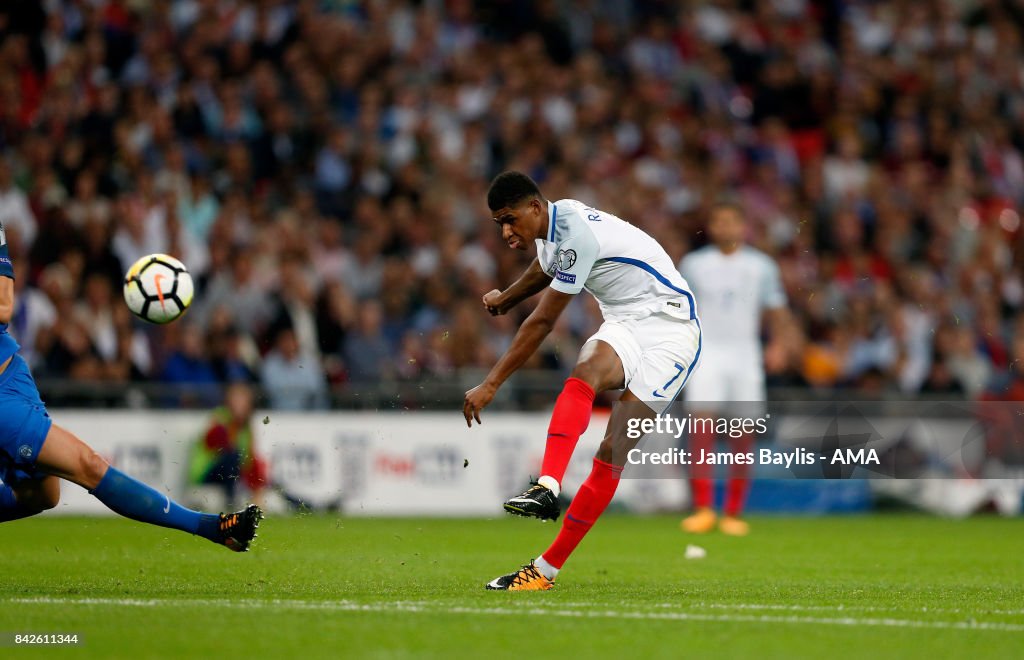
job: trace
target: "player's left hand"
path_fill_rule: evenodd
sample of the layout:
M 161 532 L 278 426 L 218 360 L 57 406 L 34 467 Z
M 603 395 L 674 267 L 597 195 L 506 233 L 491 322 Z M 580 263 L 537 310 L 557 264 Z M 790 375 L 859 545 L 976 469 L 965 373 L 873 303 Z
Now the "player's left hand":
M 482 424 L 480 413 L 493 399 L 496 393 L 497 388 L 485 382 L 466 392 L 464 402 L 464 416 L 467 422 L 467 426 L 471 428 L 474 418 L 478 424 Z
M 502 291 L 495 289 L 482 296 L 482 301 L 485 308 L 492 316 L 497 316 L 505 314 L 507 310 L 500 302 Z

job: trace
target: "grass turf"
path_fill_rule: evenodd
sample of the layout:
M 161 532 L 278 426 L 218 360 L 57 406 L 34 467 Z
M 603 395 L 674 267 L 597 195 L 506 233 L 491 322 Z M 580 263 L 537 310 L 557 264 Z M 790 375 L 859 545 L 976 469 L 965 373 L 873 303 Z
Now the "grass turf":
M 694 657 L 1014 657 L 1024 652 L 1024 528 L 1020 521 L 983 517 L 959 522 L 911 515 L 792 519 L 754 518 L 752 535 L 744 539 L 681 534 L 675 518 L 618 516 L 603 519 L 561 574 L 556 590 L 542 593 L 494 593 L 481 589 L 488 579 L 511 570 L 545 548 L 558 526 L 511 518 L 488 520 L 393 520 L 322 517 L 268 518 L 253 552 L 242 556 L 186 535 L 116 519 L 44 517 L 0 525 L 0 632 L 78 632 L 85 643 L 76 649 L 1 648 L 0 657 L 152 657 L 344 657 Z M 682 555 L 688 542 L 707 548 L 707 558 L 687 561 Z

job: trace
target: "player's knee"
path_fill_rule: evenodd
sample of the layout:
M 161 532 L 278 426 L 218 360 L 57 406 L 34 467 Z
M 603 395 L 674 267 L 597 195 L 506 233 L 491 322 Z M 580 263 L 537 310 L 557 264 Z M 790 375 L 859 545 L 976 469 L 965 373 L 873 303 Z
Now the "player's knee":
M 60 498 L 60 489 L 58 488 L 44 490 L 41 497 L 37 501 L 37 505 L 40 511 L 50 510 L 54 508 L 59 504 Z
M 570 376 L 586 383 L 596 392 L 600 392 L 608 388 L 603 370 L 591 361 L 586 360 L 576 364 Z
M 34 514 L 55 508 L 59 502 L 60 496 L 59 483 L 48 484 L 45 480 L 40 482 L 35 482 L 27 486 L 18 487 L 15 491 L 15 497 L 20 506 Z
M 97 487 L 108 469 L 109 465 L 105 459 L 97 452 L 90 448 L 83 450 L 79 465 L 81 482 L 83 486 L 90 490 Z
M 570 377 L 583 381 L 592 387 L 593 369 L 585 362 L 581 362 L 576 364 L 571 373 Z
M 615 457 L 616 453 L 615 444 L 611 438 L 606 437 L 600 445 L 595 455 L 596 458 L 601 461 L 607 463 L 615 463 Z

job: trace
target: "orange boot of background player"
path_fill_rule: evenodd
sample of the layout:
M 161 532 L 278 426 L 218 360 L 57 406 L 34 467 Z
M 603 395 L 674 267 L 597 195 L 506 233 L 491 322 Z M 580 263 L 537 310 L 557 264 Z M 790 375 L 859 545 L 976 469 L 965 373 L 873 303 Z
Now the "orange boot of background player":
M 680 524 L 681 529 L 686 532 L 700 534 L 707 533 L 713 530 L 717 521 L 717 516 L 713 509 L 706 507 L 700 507 L 691 515 L 683 519 Z

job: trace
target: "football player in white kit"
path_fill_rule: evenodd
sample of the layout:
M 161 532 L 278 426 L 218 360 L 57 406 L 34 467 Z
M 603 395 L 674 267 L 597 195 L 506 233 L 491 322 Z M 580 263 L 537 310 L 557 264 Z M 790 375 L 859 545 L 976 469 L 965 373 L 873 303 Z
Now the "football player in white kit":
M 558 536 L 547 551 L 519 570 L 492 580 L 486 588 L 501 590 L 550 590 L 561 567 L 613 498 L 628 451 L 639 441 L 624 434 L 628 416 L 650 416 L 665 409 L 678 395 L 698 364 L 702 342 L 694 296 L 663 248 L 645 232 L 617 217 L 574 200 L 546 201 L 531 178 L 519 172 L 505 172 L 492 181 L 487 201 L 506 244 L 525 251 L 534 241 L 538 256 L 519 279 L 504 291 L 493 290 L 482 297 L 485 309 L 493 315 L 503 314 L 525 299 L 544 290 L 538 305 L 520 327 L 511 345 L 482 383 L 465 394 L 464 415 L 470 428 L 504 382 L 537 349 L 573 296 L 586 288 L 598 301 L 605 322 L 582 348 L 576 364 L 556 402 L 549 427 L 540 479 L 529 489 L 504 503 L 507 512 L 543 519 L 556 519 L 560 513 L 557 497 L 567 465 L 578 440 L 588 425 L 596 392 L 625 388 L 621 402 L 645 402 L 645 406 L 616 406 L 589 474 L 570 505 Z
M 704 346 L 705 359 L 713 366 L 699 371 L 687 388 L 688 411 L 695 416 L 705 417 L 720 414 L 749 417 L 762 415 L 763 404 L 754 407 L 743 402 L 765 402 L 765 377 L 760 337 L 763 311 L 775 339 L 781 336 L 780 325 L 784 320 L 786 299 L 777 265 L 768 255 L 744 243 L 746 224 L 740 207 L 730 203 L 719 203 L 710 210 L 708 230 L 712 244 L 688 254 L 680 262 L 679 269 L 701 301 L 701 320 L 708 338 Z M 685 532 L 706 533 L 717 525 L 723 533 L 742 536 L 749 532 L 748 524 L 740 519 L 749 487 L 748 464 L 730 464 L 723 516 L 719 521 L 713 507 L 713 465 L 691 465 L 691 483 L 695 512 L 680 523 Z M 693 455 L 713 451 L 714 434 L 702 430 L 690 434 Z M 729 439 L 731 451 L 741 453 L 750 451 L 752 436 Z M 769 356 L 778 355 L 778 346 L 769 346 Z

